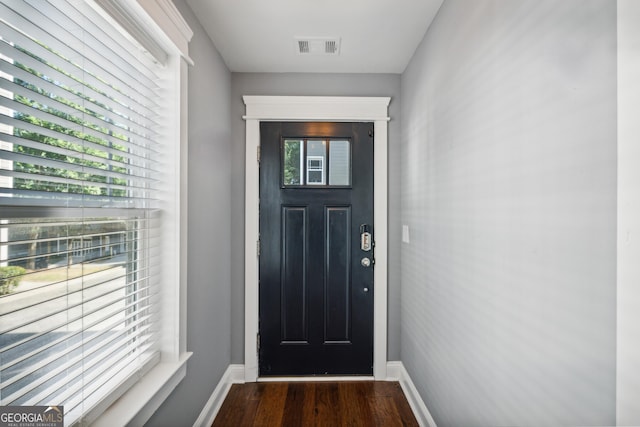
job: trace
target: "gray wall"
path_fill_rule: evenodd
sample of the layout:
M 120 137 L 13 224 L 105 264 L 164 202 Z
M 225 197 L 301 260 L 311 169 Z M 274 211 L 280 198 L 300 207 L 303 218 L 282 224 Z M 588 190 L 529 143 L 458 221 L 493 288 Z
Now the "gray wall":
M 231 75 L 212 43 L 187 5 L 179 0 L 175 4 L 194 32 L 189 51 L 196 65 L 189 68 L 189 144 L 188 189 L 189 195 L 188 218 L 188 278 L 187 349 L 194 353 L 188 364 L 186 377 L 149 421 L 147 425 L 155 427 L 192 425 L 200 413 L 230 362 L 230 241 L 231 201 L 230 98 Z
M 402 222 L 410 227 L 410 243 L 402 243 L 401 358 L 439 426 L 497 426 L 615 425 L 616 301 L 616 2 L 608 0 L 446 0 L 402 78 Z
M 400 75 L 348 74 L 293 74 L 233 73 L 231 96 L 232 156 L 231 208 L 233 212 L 231 230 L 234 237 L 231 244 L 231 307 L 232 363 L 244 363 L 244 216 L 244 198 L 245 124 L 242 118 L 245 112 L 244 104 L 242 100 L 242 95 L 299 95 L 322 96 L 388 96 L 392 97 L 389 109 L 391 120 L 389 127 L 389 308 L 389 321 L 388 356 L 390 360 L 399 360 L 400 314 L 399 310 L 400 296 L 399 278 L 400 274 L 400 130 L 399 113 Z

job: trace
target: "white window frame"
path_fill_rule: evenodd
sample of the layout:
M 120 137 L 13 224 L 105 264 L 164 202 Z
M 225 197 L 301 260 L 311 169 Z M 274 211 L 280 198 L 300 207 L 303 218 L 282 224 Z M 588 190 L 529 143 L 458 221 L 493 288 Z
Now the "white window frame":
M 244 96 L 246 129 L 245 196 L 245 351 L 244 376 L 246 383 L 259 380 L 257 343 L 258 325 L 258 260 L 256 246 L 259 236 L 259 167 L 256 157 L 260 144 L 260 121 L 318 121 L 341 122 L 374 122 L 374 221 L 376 253 L 376 263 L 374 271 L 374 324 L 373 375 L 376 380 L 387 380 L 387 292 L 388 228 L 388 191 L 387 142 L 389 97 L 337 97 L 293 96 Z M 303 380 L 318 380 L 319 377 L 304 377 Z
M 325 185 L 325 165 L 323 156 L 307 156 L 306 181 L 305 185 Z M 321 172 L 321 178 L 320 182 L 312 182 L 310 179 L 310 172 Z M 319 161 L 320 165 L 319 167 L 312 167 L 310 163 L 314 161 Z
M 186 292 L 187 280 L 187 221 L 180 218 L 187 218 L 187 186 L 188 118 L 187 113 L 188 97 L 188 66 L 194 64 L 188 55 L 188 45 L 193 33 L 171 0 L 95 0 L 97 4 L 154 55 L 165 59 L 172 84 L 167 93 L 165 104 L 170 119 L 166 124 L 173 152 L 167 153 L 176 160 L 174 169 L 167 171 L 167 182 L 175 183 L 174 187 L 166 189 L 168 203 L 163 204 L 163 279 L 160 292 L 162 296 L 161 312 L 162 324 L 160 341 L 161 361 L 147 372 L 123 385 L 129 389 L 115 402 L 107 402 L 95 411 L 102 412 L 91 426 L 143 425 L 153 414 L 186 375 L 187 361 L 191 355 L 186 348 L 187 306 Z

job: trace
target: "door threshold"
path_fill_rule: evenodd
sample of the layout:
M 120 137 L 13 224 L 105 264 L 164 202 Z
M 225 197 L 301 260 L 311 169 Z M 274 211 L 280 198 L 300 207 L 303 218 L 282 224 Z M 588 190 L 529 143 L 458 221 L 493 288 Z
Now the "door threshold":
M 348 376 L 343 375 L 341 376 L 320 375 L 316 376 L 300 376 L 258 377 L 256 382 L 334 382 L 357 381 L 375 381 L 375 376 L 361 376 L 360 375 Z

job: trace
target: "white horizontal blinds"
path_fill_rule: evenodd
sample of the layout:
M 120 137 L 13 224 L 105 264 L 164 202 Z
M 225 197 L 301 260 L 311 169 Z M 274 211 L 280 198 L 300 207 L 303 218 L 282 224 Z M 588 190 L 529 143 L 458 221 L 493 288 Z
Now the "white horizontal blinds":
M 161 232 L 158 203 L 164 154 L 161 86 L 166 71 L 87 0 L 0 0 L 0 405 L 64 405 L 67 424 L 81 419 L 96 405 L 113 400 L 127 383 L 159 359 L 159 275 Z
M 157 145 L 159 124 L 158 82 L 163 70 L 143 53 L 134 45 L 84 1 L 49 2 L 39 1 L 5 1 L 0 4 L 0 140 L 6 142 L 0 146 L 0 154 L 5 161 L 0 167 L 0 179 L 13 180 L 14 186 L 0 186 L 0 197 L 8 205 L 106 206 L 121 207 L 152 207 L 158 183 L 156 177 L 161 168 L 157 161 L 160 149 Z
M 92 369 L 96 372 L 107 371 L 119 362 L 112 355 L 124 351 L 121 358 L 133 354 L 153 356 L 153 302 L 157 297 L 152 286 L 153 268 L 159 247 L 159 236 L 153 215 L 142 212 L 143 216 L 116 218 L 60 218 L 4 220 L 0 225 L 9 239 L 5 242 L 12 248 L 9 258 L 2 260 L 7 265 L 25 265 L 26 270 L 18 271 L 21 283 L 10 293 L 3 296 L 0 306 L 0 343 L 2 347 L 0 362 L 2 405 L 19 405 L 37 404 L 44 399 L 62 402 L 58 395 L 50 393 L 42 397 L 50 388 L 60 394 L 65 390 L 81 390 L 85 384 L 82 369 L 88 368 L 90 360 L 102 360 Z M 107 382 L 113 375 L 108 375 L 102 379 Z
M 87 408 L 87 401 L 96 401 L 158 356 L 156 309 L 159 297 L 156 286 L 160 253 L 159 212 L 151 210 L 134 210 L 121 217 L 62 217 L 1 219 L 0 224 L 4 258 L 0 259 L 0 265 L 4 266 L 5 289 L 0 299 L 0 405 L 35 405 L 64 404 L 66 413 L 74 411 L 77 419 Z M 17 280 L 20 284 L 7 285 L 9 280 Z

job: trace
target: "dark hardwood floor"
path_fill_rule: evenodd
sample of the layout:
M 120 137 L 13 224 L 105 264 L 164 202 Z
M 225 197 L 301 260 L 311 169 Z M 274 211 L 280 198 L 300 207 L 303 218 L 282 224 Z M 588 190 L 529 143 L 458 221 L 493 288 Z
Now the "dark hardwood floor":
M 272 426 L 296 427 L 301 426 L 386 426 L 419 426 L 415 418 L 398 382 L 372 381 L 356 381 L 352 382 L 270 382 L 236 384 L 232 386 L 211 427 Z

